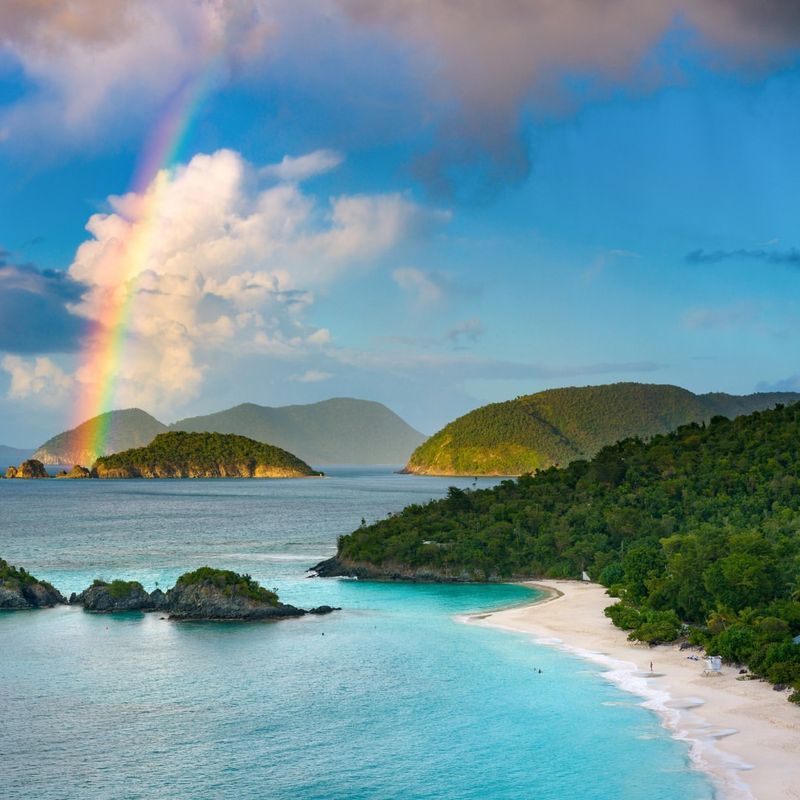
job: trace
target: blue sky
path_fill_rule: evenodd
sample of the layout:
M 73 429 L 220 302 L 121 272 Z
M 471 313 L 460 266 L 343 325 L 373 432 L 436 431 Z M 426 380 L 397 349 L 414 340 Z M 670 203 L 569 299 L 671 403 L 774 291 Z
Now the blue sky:
M 345 395 L 381 400 L 426 433 L 475 406 L 550 387 L 630 380 L 679 384 L 695 391 L 799 390 L 800 162 L 800 15 L 792 3 L 708 0 L 658 3 L 498 2 L 490 20 L 479 3 L 330 0 L 311 5 L 265 0 L 231 3 L 78 1 L 67 11 L 11 2 L 0 13 L 0 309 L 0 443 L 30 446 L 75 423 L 82 397 L 106 377 L 86 369 L 108 333 L 101 324 L 109 292 L 131 292 L 132 317 L 116 381 L 115 406 L 138 405 L 166 421 L 247 401 L 276 405 Z M 208 84 L 146 221 L 130 208 L 134 174 L 174 92 L 192 82 Z M 109 253 L 140 228 L 147 230 L 147 249 L 126 276 Z

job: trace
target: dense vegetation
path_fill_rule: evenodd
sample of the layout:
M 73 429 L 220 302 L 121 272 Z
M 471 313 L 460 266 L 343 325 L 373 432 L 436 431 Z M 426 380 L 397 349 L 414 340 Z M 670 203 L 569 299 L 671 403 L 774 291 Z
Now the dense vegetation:
M 21 585 L 26 585 L 40 583 L 37 579 L 29 573 L 23 568 L 14 566 L 0 558 L 0 582 L 7 582 L 14 581 Z
M 800 395 L 789 393 L 756 394 L 740 397 L 723 394 L 696 395 L 676 386 L 630 383 L 554 389 L 479 408 L 449 424 L 416 449 L 407 466 L 408 471 L 428 474 L 493 475 L 518 475 L 592 456 L 602 447 L 630 436 L 648 437 L 668 432 L 683 424 L 706 421 L 717 415 L 733 417 L 768 408 L 776 404 L 800 400 Z
M 563 469 L 552 468 L 514 480 L 505 480 L 491 490 L 463 491 L 451 486 L 447 498 L 409 508 L 339 539 L 339 559 L 411 570 L 424 567 L 435 570 L 443 577 L 489 579 L 520 577 L 577 577 L 585 569 L 623 600 L 609 615 L 637 639 L 653 642 L 674 640 L 682 632 L 729 660 L 746 663 L 757 674 L 800 689 L 800 646 L 791 642 L 800 630 L 800 403 L 730 420 L 717 416 L 707 424 L 691 424 L 647 442 L 632 438 L 604 448 L 590 461 L 580 460 Z
M 169 432 L 160 434 L 146 447 L 128 450 L 98 459 L 93 468 L 99 470 L 136 470 L 144 472 L 168 471 L 181 472 L 204 471 L 215 471 L 221 466 L 229 468 L 228 472 L 232 475 L 238 465 L 245 465 L 253 469 L 260 466 L 282 469 L 302 475 L 314 475 L 319 474 L 294 455 L 277 447 L 240 436 L 212 433 Z
M 95 579 L 92 584 L 92 587 L 106 587 L 110 596 L 116 599 L 120 599 L 128 596 L 134 591 L 144 591 L 142 584 L 137 581 L 127 581 L 120 579 L 115 579 L 110 582 L 105 581 L 101 579 Z
M 242 597 L 274 606 L 278 604 L 278 595 L 274 592 L 264 588 L 248 574 L 243 575 L 229 570 L 223 570 L 205 566 L 194 571 L 181 575 L 176 582 L 176 586 L 186 587 L 196 585 L 211 585 L 221 590 L 226 597 Z
M 287 449 L 312 464 L 356 463 L 361 464 L 402 464 L 425 437 L 385 406 L 376 402 L 347 398 L 334 398 L 313 404 L 278 407 L 269 407 L 248 403 L 214 414 L 181 420 L 171 426 L 172 430 L 211 431 L 243 435 L 259 441 L 266 441 Z

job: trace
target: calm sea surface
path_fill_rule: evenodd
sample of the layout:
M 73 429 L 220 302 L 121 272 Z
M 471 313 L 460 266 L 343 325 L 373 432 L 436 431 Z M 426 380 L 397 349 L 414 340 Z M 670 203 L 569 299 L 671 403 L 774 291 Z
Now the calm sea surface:
M 448 485 L 471 482 L 395 475 L 387 468 L 332 468 L 328 479 L 271 481 L 0 481 L 0 556 L 52 582 L 66 594 L 86 587 L 94 577 L 140 579 L 147 588 L 170 586 L 180 573 L 205 564 L 248 572 L 287 601 L 306 607 L 326 603 L 346 609 L 333 615 L 270 624 L 172 623 L 154 614 L 91 615 L 72 608 L 0 614 L 0 798 L 312 798 L 322 800 L 370 798 L 518 798 L 586 800 L 688 800 L 714 797 L 707 779 L 689 767 L 686 747 L 670 738 L 653 715 L 601 678 L 597 667 L 516 635 L 458 623 L 454 615 L 521 602 L 534 596 L 522 587 L 391 585 L 305 578 L 304 569 L 335 551 L 336 536 L 412 503 L 443 495 Z

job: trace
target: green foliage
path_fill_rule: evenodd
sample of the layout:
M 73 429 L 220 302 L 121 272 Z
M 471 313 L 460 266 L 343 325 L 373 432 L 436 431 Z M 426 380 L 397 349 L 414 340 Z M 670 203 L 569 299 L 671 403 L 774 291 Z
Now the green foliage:
M 134 590 L 144 591 L 142 584 L 137 581 L 127 581 L 120 579 L 115 579 L 109 583 L 100 579 L 95 579 L 92 584 L 92 587 L 107 587 L 109 595 L 115 599 L 121 599 L 126 597 Z
M 340 558 L 390 567 L 426 568 L 444 575 L 477 578 L 579 577 L 583 568 L 625 600 L 608 615 L 640 641 L 669 641 L 679 635 L 682 623 L 691 624 L 690 639 L 729 660 L 748 664 L 756 674 L 800 687 L 800 646 L 790 643 L 800 629 L 800 404 L 738 417 L 732 421 L 716 417 L 709 425 L 691 424 L 647 441 L 628 439 L 603 449 L 594 459 L 502 482 L 492 490 L 450 491 L 445 499 L 407 507 L 403 512 L 357 530 L 339 540 Z
M 676 386 L 629 383 L 619 383 L 611 385 L 554 389 L 479 408 L 447 425 L 415 450 L 408 464 L 409 471 L 469 475 L 517 475 L 571 462 L 597 453 L 602 448 L 620 439 L 633 436 L 646 437 L 666 433 L 683 424 L 708 421 L 722 414 L 733 417 L 770 407 L 778 402 L 795 402 L 800 398 L 794 393 L 757 394 L 741 397 L 722 394 L 697 395 Z M 599 482 L 613 484 L 623 479 L 626 467 L 609 451 L 605 458 L 593 461 L 592 477 Z
M 55 591 L 54 587 L 48 582 L 40 580 L 32 575 L 23 568 L 14 566 L 0 558 L 0 583 L 6 583 L 23 587 L 38 584 L 49 590 Z
M 23 568 L 18 568 L 9 564 L 4 560 L 0 558 L 0 581 L 13 581 L 17 582 L 21 585 L 27 585 L 39 582 L 31 575 Z
M 278 594 L 264 588 L 248 574 L 242 575 L 229 570 L 216 569 L 206 566 L 191 572 L 182 574 L 176 582 L 176 586 L 187 586 L 209 584 L 219 589 L 228 597 L 244 597 L 256 601 L 270 604 L 274 606 L 278 604 Z
M 98 459 L 94 468 L 103 467 L 110 469 L 148 469 L 165 468 L 178 470 L 199 469 L 214 469 L 220 465 L 234 466 L 240 464 L 252 466 L 261 465 L 291 470 L 303 475 L 318 475 L 307 464 L 285 450 L 244 437 L 230 434 L 172 432 L 160 434 L 146 447 L 128 450 Z

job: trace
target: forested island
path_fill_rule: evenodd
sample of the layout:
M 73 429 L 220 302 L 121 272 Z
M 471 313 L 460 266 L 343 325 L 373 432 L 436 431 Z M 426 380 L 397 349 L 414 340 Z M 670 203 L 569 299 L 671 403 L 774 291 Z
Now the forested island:
M 149 445 L 98 458 L 91 471 L 99 478 L 220 478 L 229 477 L 262 478 L 306 477 L 323 475 L 295 456 L 280 448 L 241 436 L 230 434 L 208 433 L 169 432 L 157 435 Z
M 646 437 L 667 433 L 684 424 L 706 422 L 718 414 L 731 418 L 772 407 L 778 403 L 790 404 L 800 400 L 798 393 L 760 393 L 743 396 L 714 393 L 699 395 L 677 386 L 627 382 L 605 385 L 553 389 L 478 408 L 448 424 L 415 449 L 404 471 L 415 474 L 438 475 L 480 475 L 515 476 L 593 456 L 603 447 L 630 436 Z
M 800 404 L 729 419 L 715 416 L 708 424 L 690 424 L 646 442 L 634 437 L 604 448 L 592 459 L 502 482 L 493 489 L 466 491 L 451 487 L 445 499 L 414 506 L 339 538 L 337 556 L 314 567 L 320 575 L 354 575 L 376 579 L 478 581 L 580 576 L 584 569 L 622 601 L 608 612 L 615 624 L 631 631 L 631 639 L 662 643 L 684 636 L 731 661 L 747 664 L 755 674 L 795 687 L 794 700 L 800 700 L 800 645 L 792 641 L 800 632 Z

